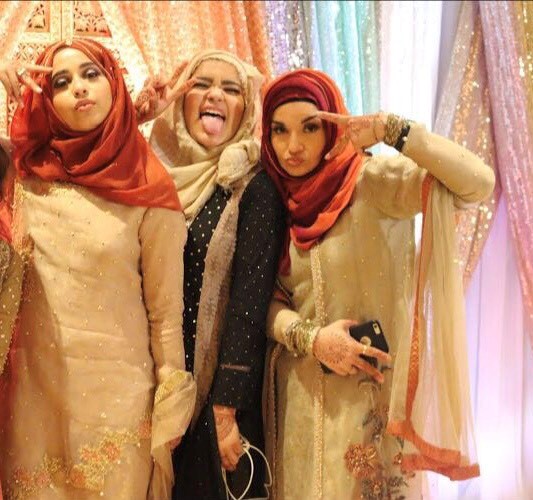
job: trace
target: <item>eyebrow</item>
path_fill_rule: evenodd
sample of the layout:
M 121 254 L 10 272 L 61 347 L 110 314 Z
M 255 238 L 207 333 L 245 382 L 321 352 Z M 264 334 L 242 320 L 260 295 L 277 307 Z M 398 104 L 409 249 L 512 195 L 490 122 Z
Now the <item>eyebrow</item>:
M 301 124 L 303 124 L 313 119 L 318 118 L 317 116 L 313 114 L 301 120 Z M 284 125 L 284 123 L 276 120 L 272 120 L 272 124 L 280 125 Z
M 71 72 L 68 70 L 61 70 L 51 76 L 52 80 L 53 80 L 59 76 L 62 76 L 67 75 Z M 98 67 L 95 62 L 89 61 L 88 62 L 82 63 L 79 67 L 79 69 L 84 69 L 89 66 L 94 66 Z
M 241 88 L 241 84 L 238 82 L 231 80 L 222 80 L 221 84 L 222 83 L 224 85 L 234 85 L 240 88 Z M 205 77 L 201 76 L 197 76 L 196 79 L 201 80 L 206 82 L 211 83 L 213 82 L 213 78 Z
M 314 114 L 312 115 L 311 115 L 303 119 L 302 119 L 301 123 L 303 124 L 307 122 L 316 118 L 319 118 Z

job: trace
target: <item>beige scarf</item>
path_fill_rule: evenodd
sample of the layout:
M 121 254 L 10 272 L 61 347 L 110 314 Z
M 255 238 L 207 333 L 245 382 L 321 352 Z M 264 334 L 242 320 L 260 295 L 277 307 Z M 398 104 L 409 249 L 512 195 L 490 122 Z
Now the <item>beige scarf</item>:
M 259 118 L 260 109 L 259 90 L 263 78 L 256 68 L 245 63 L 230 53 L 217 50 L 208 50 L 202 52 L 192 60 L 181 75 L 177 86 L 191 77 L 196 69 L 203 61 L 212 59 L 224 61 L 234 66 L 238 72 L 244 95 L 244 113 L 239 129 L 230 141 L 214 149 L 206 149 L 193 140 L 186 128 L 183 113 L 183 98 L 179 99 L 154 125 L 150 143 L 173 178 L 189 225 L 213 194 L 218 184 L 231 192 L 231 196 L 222 213 L 209 245 L 206 257 L 197 321 L 194 362 L 194 377 L 197 384 L 197 399 L 192 421 L 193 426 L 207 398 L 218 362 L 219 338 L 229 294 L 231 270 L 236 243 L 240 199 L 248 183 L 255 174 L 260 152 L 258 141 L 252 137 Z
M 183 110 L 183 97 L 177 100 L 163 115 L 154 122 L 150 143 L 169 172 L 173 179 L 189 225 L 214 193 L 217 184 L 228 190 L 258 163 L 260 155 L 259 143 L 252 136 L 259 118 L 260 109 L 259 90 L 263 78 L 256 68 L 243 62 L 231 53 L 218 50 L 207 50 L 198 54 L 185 69 L 178 80 L 178 86 L 188 80 L 203 61 L 212 59 L 224 61 L 235 67 L 238 73 L 243 91 L 245 109 L 239 129 L 230 141 L 215 148 L 207 149 L 196 142 L 189 134 L 185 125 Z

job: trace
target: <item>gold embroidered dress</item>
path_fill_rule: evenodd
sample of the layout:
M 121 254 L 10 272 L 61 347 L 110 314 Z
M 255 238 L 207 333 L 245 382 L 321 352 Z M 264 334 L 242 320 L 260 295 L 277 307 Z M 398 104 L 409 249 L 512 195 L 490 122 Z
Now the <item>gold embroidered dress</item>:
M 456 205 L 482 200 L 492 190 L 494 179 L 492 171 L 476 156 L 446 139 L 428 133 L 423 126 L 412 124 L 403 153 L 392 157 L 378 156 L 366 158 L 351 202 L 320 243 L 307 252 L 290 245 L 290 275 L 280 277 L 281 284 L 290 297 L 294 309 L 273 307 L 269 316 L 270 335 L 279 343 L 271 356 L 267 430 L 271 443 L 271 454 L 275 471 L 274 497 L 282 500 L 311 499 L 350 499 L 413 498 L 420 485 L 418 479 L 402 473 L 399 466 L 402 459 L 403 441 L 385 433 L 395 369 L 385 371 L 385 382 L 381 387 L 360 372 L 354 376 L 323 375 L 316 359 L 311 356 L 295 357 L 283 345 L 285 329 L 296 319 L 310 320 L 318 324 L 328 324 L 340 319 L 351 319 L 361 322 L 378 318 L 382 326 L 394 360 L 402 339 L 410 338 L 415 256 L 414 217 L 422 208 L 422 190 L 428 171 L 455 194 Z M 324 318 L 318 317 L 316 303 L 322 304 Z
M 182 336 L 183 286 L 183 250 L 186 238 L 184 214 L 172 210 L 120 205 L 101 198 L 78 186 L 27 179 L 17 186 L 14 219 L 15 243 L 27 260 L 20 316 L 19 334 L 15 346 L 14 387 L 8 424 L 0 436 L 0 471 L 5 498 L 72 499 L 162 499 L 170 494 L 172 476 L 171 453 L 167 443 L 185 432 L 194 407 L 195 389 L 191 375 L 184 371 L 184 354 Z

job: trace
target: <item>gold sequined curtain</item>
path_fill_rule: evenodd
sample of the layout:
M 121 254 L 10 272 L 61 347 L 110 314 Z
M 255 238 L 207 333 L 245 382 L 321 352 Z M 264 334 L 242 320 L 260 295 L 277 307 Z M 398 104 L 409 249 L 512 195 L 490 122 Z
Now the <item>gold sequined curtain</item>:
M 249 1 L 233 1 L 229 2 L 209 1 L 168 1 L 123 1 L 119 2 L 101 2 L 101 6 L 108 20 L 114 24 L 110 27 L 114 36 L 134 41 L 142 54 L 150 74 L 170 75 L 179 62 L 190 58 L 199 50 L 206 48 L 215 48 L 224 49 L 235 53 L 244 60 L 257 66 L 260 71 L 268 77 L 272 76 L 272 64 L 266 26 L 265 6 L 263 2 Z M 115 21 L 121 22 L 122 26 L 116 26 Z
M 439 106 L 435 127 L 436 132 L 449 137 L 479 155 L 489 165 L 496 169 L 496 159 L 492 121 L 492 112 L 490 103 L 481 20 L 478 5 L 473 2 L 464 2 L 461 8 L 450 68 L 443 90 L 443 94 Z M 457 213 L 457 228 L 460 264 L 463 270 L 463 279 L 466 286 L 470 280 L 480 256 L 489 233 L 501 193 L 501 186 L 497 175 L 496 187 L 490 199 L 476 206 Z
M 134 93 L 140 89 L 147 76 L 154 74 L 169 76 L 179 62 L 189 58 L 197 51 L 204 48 L 215 47 L 232 51 L 245 60 L 255 65 L 269 79 L 272 75 L 272 62 L 266 24 L 265 3 L 255 1 L 234 1 L 230 2 L 208 1 L 62 1 L 12 1 L 0 3 L 0 28 L 4 38 L 0 42 L 0 58 L 33 62 L 38 54 L 49 44 L 62 39 L 85 37 L 96 39 L 112 51 L 122 67 L 126 69 L 126 80 L 130 92 Z M 6 134 L 16 105 L 15 101 L 7 101 L 4 87 L 0 85 L 0 131 Z

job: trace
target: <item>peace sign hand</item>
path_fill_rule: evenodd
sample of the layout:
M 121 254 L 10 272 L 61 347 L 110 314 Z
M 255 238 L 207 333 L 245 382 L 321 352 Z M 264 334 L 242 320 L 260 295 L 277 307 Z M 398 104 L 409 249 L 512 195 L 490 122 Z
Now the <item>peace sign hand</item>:
M 52 73 L 51 67 L 14 61 L 0 61 L 0 79 L 6 90 L 7 96 L 16 99 L 21 107 L 23 107 L 22 92 L 22 85 L 26 85 L 35 92 L 42 93 L 42 89 L 37 84 L 28 74 L 29 71 L 45 73 Z
M 170 105 L 173 102 L 191 89 L 196 82 L 195 78 L 189 79 L 180 86 L 176 86 L 179 77 L 188 63 L 185 61 L 180 64 L 174 72 L 170 80 L 166 81 L 162 80 L 159 76 L 149 78 L 145 81 L 144 85 L 135 102 L 135 106 L 139 123 L 144 123 L 154 119 L 165 111 Z
M 342 153 L 350 141 L 357 153 L 363 154 L 364 150 L 378 143 L 383 141 L 387 116 L 385 113 L 378 113 L 369 115 L 353 116 L 320 111 L 315 115 L 320 119 L 334 123 L 345 130 L 343 134 L 337 143 L 325 156 L 326 160 L 332 159 Z

